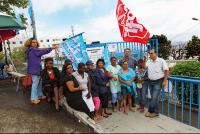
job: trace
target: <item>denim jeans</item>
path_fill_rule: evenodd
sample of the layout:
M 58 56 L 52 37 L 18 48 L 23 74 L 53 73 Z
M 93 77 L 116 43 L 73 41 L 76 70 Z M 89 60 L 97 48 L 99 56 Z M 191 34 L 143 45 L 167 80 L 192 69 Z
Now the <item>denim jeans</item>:
M 144 81 L 142 85 L 142 89 L 137 89 L 138 97 L 138 101 L 140 105 L 140 106 L 144 107 L 146 103 L 146 98 L 148 91 L 148 81 Z
M 149 106 L 148 112 L 153 113 L 159 114 L 159 97 L 162 86 L 163 79 L 158 79 L 160 80 L 153 81 L 149 80 L 149 86 L 151 97 L 150 101 Z
M 36 75 L 32 75 L 32 81 L 31 96 L 31 100 L 35 100 L 38 99 L 39 96 L 43 96 L 42 87 L 42 82 L 41 77 Z
M 121 92 L 117 92 L 119 93 L 112 93 L 112 103 L 116 103 L 118 101 L 122 101 L 122 97 Z

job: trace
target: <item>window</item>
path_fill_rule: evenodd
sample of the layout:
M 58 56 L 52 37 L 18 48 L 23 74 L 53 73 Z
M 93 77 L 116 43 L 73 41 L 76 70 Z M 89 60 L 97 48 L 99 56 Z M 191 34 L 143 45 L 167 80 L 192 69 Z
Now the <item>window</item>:
M 7 41 L 7 44 L 10 44 L 10 41 Z

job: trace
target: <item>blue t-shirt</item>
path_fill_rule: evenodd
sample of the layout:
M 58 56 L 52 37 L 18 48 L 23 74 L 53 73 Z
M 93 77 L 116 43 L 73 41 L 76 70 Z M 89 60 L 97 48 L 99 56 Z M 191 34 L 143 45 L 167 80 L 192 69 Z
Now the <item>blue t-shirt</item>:
M 126 81 L 130 81 L 134 78 L 136 77 L 136 73 L 133 69 L 129 68 L 128 67 L 128 72 L 125 73 L 122 68 L 121 71 L 120 69 L 119 76 L 120 76 L 122 80 Z M 128 92 L 135 93 L 136 89 L 136 83 L 134 82 L 132 82 L 131 86 L 125 85 L 127 84 L 122 83 L 122 86 L 128 87 L 126 88 L 130 91 Z M 132 85 L 132 89 L 131 87 Z

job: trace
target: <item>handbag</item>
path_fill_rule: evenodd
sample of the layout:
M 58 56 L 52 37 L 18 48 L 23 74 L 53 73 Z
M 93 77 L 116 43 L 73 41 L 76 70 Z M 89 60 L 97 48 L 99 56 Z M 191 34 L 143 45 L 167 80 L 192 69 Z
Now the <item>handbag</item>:
M 22 78 L 22 84 L 24 88 L 27 88 L 32 86 L 32 75 L 31 74 L 27 74 L 26 76 Z

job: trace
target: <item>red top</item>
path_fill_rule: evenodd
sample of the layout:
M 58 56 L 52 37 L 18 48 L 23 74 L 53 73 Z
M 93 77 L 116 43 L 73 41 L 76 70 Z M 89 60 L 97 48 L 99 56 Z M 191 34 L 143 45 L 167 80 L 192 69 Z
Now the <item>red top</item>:
M 53 72 L 53 70 L 49 70 L 48 72 L 49 74 L 49 78 L 52 80 L 54 80 L 55 76 Z

